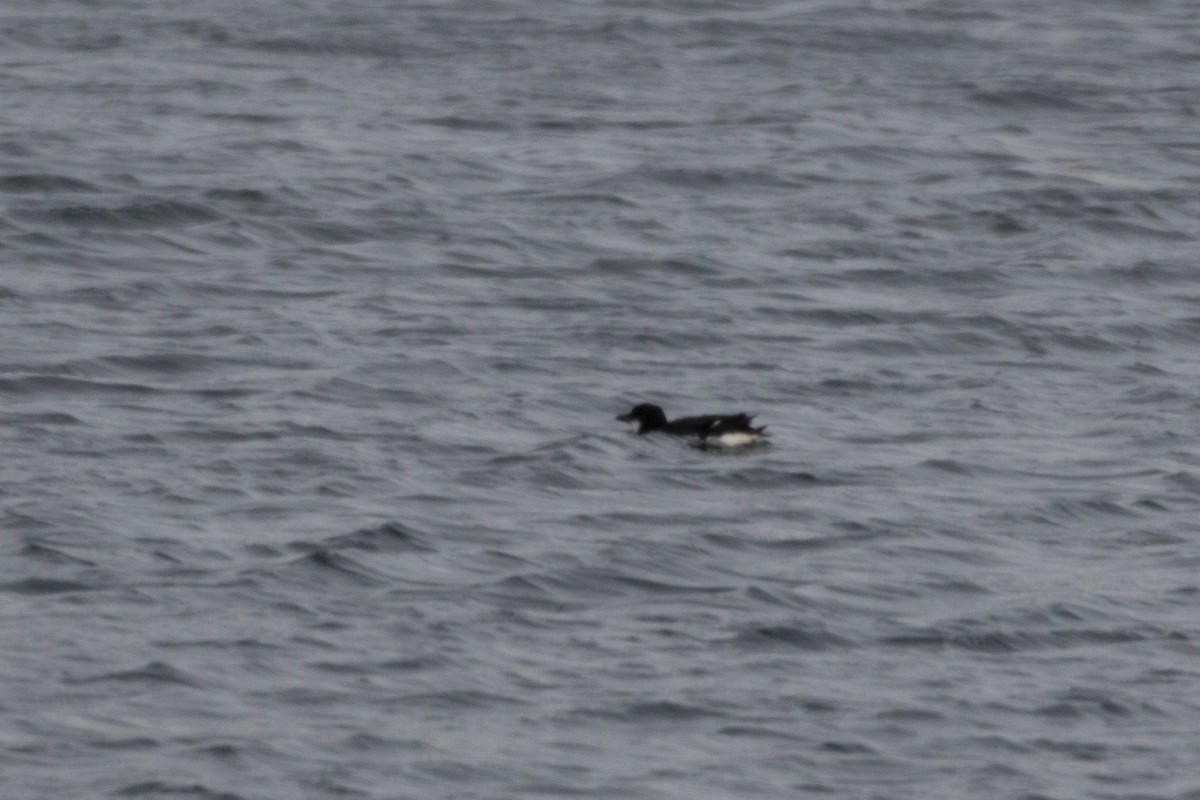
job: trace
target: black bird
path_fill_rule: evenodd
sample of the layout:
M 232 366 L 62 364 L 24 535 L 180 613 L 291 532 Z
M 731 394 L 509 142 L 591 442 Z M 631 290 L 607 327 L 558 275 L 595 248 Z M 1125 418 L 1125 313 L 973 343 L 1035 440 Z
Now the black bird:
M 767 426 L 751 426 L 752 417 L 742 413 L 731 415 L 711 415 L 680 418 L 669 422 L 660 406 L 644 402 L 633 407 L 629 413 L 615 417 L 619 421 L 636 423 L 638 435 L 654 432 L 660 432 L 683 437 L 698 439 L 701 444 L 717 443 L 726 446 L 735 446 L 763 442 L 768 435 L 764 432 Z

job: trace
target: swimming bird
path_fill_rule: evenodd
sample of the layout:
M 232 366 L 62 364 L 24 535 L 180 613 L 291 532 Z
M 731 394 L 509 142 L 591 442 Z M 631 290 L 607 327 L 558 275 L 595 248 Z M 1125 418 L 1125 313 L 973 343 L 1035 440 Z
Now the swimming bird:
M 738 446 L 763 442 L 769 436 L 765 432 L 766 426 L 751 426 L 753 416 L 742 413 L 731 415 L 710 415 L 680 418 L 669 422 L 661 407 L 648 403 L 642 403 L 633 407 L 629 413 L 615 417 L 619 421 L 636 423 L 638 435 L 654 432 L 660 432 L 697 440 L 702 445 L 715 443 L 725 446 Z

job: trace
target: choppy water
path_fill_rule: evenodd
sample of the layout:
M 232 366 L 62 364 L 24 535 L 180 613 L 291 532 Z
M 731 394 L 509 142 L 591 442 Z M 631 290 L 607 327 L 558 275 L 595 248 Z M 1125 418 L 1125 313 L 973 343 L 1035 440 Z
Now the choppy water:
M 1200 798 L 1200 283 L 1200 9 L 1190 2 L 574 2 L 85 2 L 9 0 L 0 14 L 0 796 L 8 798 L 725 798 Z M 640 399 L 661 402 L 671 414 L 756 411 L 774 434 L 773 446 L 731 456 L 632 435 L 612 419 Z

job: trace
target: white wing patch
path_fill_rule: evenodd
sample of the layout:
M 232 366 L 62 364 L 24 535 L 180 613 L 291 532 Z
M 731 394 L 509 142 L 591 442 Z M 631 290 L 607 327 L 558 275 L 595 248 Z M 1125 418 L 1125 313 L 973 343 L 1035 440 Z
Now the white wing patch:
M 722 446 L 734 447 L 746 445 L 763 441 L 764 437 L 760 434 L 756 433 L 740 432 L 728 432 L 715 437 L 710 437 L 710 440 L 715 438 Z

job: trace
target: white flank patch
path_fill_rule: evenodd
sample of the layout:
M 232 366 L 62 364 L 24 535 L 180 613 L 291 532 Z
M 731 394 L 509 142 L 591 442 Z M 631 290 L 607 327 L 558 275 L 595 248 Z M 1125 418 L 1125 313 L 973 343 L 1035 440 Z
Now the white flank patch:
M 724 446 L 735 447 L 760 442 L 765 438 L 761 434 L 741 432 L 732 432 L 723 434 L 715 438 Z

